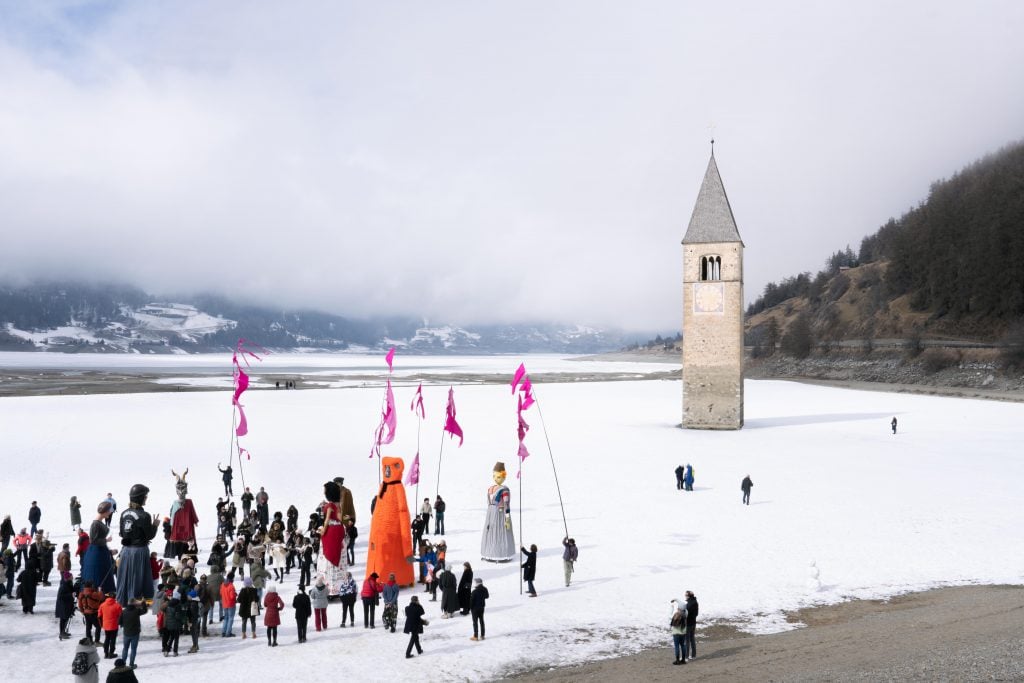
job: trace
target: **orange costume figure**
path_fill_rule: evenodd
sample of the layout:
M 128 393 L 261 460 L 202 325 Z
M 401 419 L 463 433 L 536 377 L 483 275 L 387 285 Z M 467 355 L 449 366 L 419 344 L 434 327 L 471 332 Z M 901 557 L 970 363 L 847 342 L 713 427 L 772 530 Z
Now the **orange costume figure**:
M 399 586 L 411 586 L 415 582 L 412 562 L 407 559 L 412 543 L 409 511 L 402 479 L 405 464 L 401 458 L 384 457 L 381 462 L 383 478 L 372 516 L 366 567 L 366 577 L 374 573 L 385 577 L 393 573 Z

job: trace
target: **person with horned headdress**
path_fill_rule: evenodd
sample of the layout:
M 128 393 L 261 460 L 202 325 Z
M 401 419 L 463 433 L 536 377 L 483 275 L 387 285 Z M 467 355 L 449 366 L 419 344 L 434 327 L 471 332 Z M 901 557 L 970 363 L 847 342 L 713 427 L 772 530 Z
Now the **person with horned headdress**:
M 121 540 L 121 549 L 117 566 L 117 600 L 123 607 L 128 605 L 128 601 L 139 596 L 152 601 L 154 593 L 154 584 L 149 554 L 149 543 L 157 535 L 159 515 L 149 515 L 143 508 L 148 498 L 149 488 L 142 484 L 137 484 L 131 487 L 129 495 L 130 503 L 128 508 L 122 512 L 119 522 L 119 533 Z
M 493 485 L 488 489 L 487 498 L 488 504 L 481 544 L 481 556 L 483 560 L 493 562 L 507 562 L 516 557 L 516 551 L 510 511 L 510 489 L 503 484 L 507 476 L 504 463 L 499 460 L 493 468 Z
M 195 528 L 199 521 L 193 503 L 188 497 L 188 486 L 186 480 L 189 468 L 186 468 L 183 474 L 179 475 L 172 470 L 172 474 L 176 477 L 176 486 L 177 497 L 171 507 L 170 513 L 171 521 L 171 531 L 170 540 L 174 545 L 174 557 L 180 557 L 187 547 L 190 541 L 195 541 Z

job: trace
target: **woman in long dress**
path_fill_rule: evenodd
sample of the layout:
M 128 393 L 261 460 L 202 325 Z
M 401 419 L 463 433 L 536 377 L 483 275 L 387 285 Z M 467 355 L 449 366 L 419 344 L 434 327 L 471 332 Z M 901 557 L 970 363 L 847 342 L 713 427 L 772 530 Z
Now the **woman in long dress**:
M 507 562 L 516 557 L 516 551 L 510 513 L 510 489 L 503 484 L 507 476 L 504 463 L 499 461 L 493 468 L 494 485 L 488 488 L 488 505 L 481 545 L 481 556 L 483 560 L 494 562 Z
M 345 551 L 346 531 L 341 515 L 341 488 L 334 480 L 324 484 L 324 493 L 326 500 L 322 507 L 323 523 L 319 530 L 321 537 L 321 551 L 317 569 L 324 574 L 329 595 L 338 595 L 347 569 L 347 559 Z
M 109 532 L 109 528 L 105 521 L 113 508 L 111 503 L 104 501 L 97 507 L 97 515 L 90 525 L 89 534 L 90 542 L 82 564 L 82 581 L 92 581 L 93 585 L 104 594 L 115 591 L 115 574 L 112 557 L 107 543 Z

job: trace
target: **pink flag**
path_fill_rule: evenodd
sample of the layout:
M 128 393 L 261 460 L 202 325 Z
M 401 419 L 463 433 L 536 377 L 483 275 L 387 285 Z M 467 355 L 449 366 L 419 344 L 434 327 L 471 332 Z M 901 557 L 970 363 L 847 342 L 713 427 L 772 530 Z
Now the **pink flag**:
M 240 419 L 235 432 L 237 437 L 245 436 L 248 432 L 247 423 L 247 419 L 242 404 L 238 403 L 236 405 L 239 413 Z
M 235 390 L 233 396 L 233 405 L 239 405 L 239 399 L 242 393 L 248 389 L 249 383 L 249 377 L 236 363 L 236 368 L 234 374 L 234 378 Z
M 518 418 L 518 433 L 519 445 L 517 454 L 519 459 L 519 470 L 517 473 L 517 479 L 521 477 L 522 466 L 524 461 L 530 454 L 524 443 L 525 438 L 530 427 L 523 417 L 523 412 L 526 407 L 523 400 L 523 395 L 518 396 L 518 408 L 517 412 Z
M 511 384 L 511 393 L 515 394 L 518 385 L 522 379 L 526 374 L 526 370 L 524 365 L 522 362 L 514 374 L 513 380 Z
M 446 410 L 446 422 L 443 431 L 447 432 L 452 436 L 458 436 L 460 439 L 460 448 L 463 442 L 463 433 L 462 429 L 456 420 L 456 410 L 454 400 L 453 388 L 450 387 L 447 407 Z
M 532 383 L 527 375 L 523 380 L 522 384 L 520 388 L 522 401 L 521 403 L 520 412 L 528 409 L 535 401 L 535 400 L 532 394 Z
M 418 452 L 417 452 L 408 472 L 405 484 L 408 485 L 417 485 L 419 481 L 420 471 L 420 457 Z
M 395 349 L 393 346 L 386 355 L 385 360 L 389 368 L 389 372 L 393 372 L 393 361 L 395 354 Z
M 236 366 L 238 365 L 238 355 L 240 354 L 247 365 L 249 364 L 247 356 L 250 356 L 256 360 L 262 361 L 261 357 L 247 348 L 247 344 L 251 344 L 260 350 L 263 354 L 269 354 L 269 351 L 243 338 L 239 338 L 236 345 L 236 349 L 232 359 Z
M 385 405 L 382 411 L 381 421 L 375 433 L 375 440 L 369 456 L 372 458 L 375 454 L 379 454 L 380 446 L 392 443 L 395 437 L 397 422 L 397 416 L 395 408 L 394 397 L 391 383 L 389 378 L 386 385 Z
M 395 437 L 397 422 L 397 418 L 392 387 L 390 379 L 387 380 L 386 391 L 385 408 L 382 417 L 382 434 L 383 438 L 378 438 L 378 445 L 383 445 L 392 443 Z M 387 427 L 387 434 L 383 434 L 383 427 Z
M 251 455 L 247 449 L 239 447 L 238 452 L 240 458 L 243 453 L 246 455 L 247 460 L 251 460 Z
M 422 383 L 420 383 L 411 404 L 411 409 L 414 413 L 418 412 L 422 420 L 425 419 L 425 411 L 422 393 Z

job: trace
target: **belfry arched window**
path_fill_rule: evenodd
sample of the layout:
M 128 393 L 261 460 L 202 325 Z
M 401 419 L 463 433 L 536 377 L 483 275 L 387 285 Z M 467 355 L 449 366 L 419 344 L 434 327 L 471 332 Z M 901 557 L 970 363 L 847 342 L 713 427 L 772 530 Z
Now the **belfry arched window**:
M 721 256 L 702 256 L 700 264 L 700 280 L 704 281 L 721 280 Z

